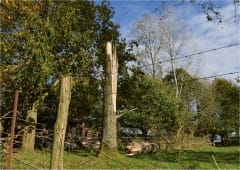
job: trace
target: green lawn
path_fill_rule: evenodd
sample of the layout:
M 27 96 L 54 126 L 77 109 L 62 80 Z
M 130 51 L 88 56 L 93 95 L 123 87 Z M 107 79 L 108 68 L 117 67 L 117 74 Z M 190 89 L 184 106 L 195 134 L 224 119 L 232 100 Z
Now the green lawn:
M 165 169 L 218 169 L 217 165 L 221 169 L 239 169 L 240 165 L 240 152 L 239 147 L 206 147 L 192 150 L 188 150 L 181 152 L 159 152 L 154 154 L 146 155 L 141 155 L 134 157 L 129 158 L 121 154 L 115 157 L 109 157 L 107 154 L 100 158 L 97 158 L 94 153 L 83 153 L 69 154 L 66 152 L 64 156 L 64 168 L 69 169 L 104 169 L 108 168 L 113 169 L 128 169 L 132 168 L 139 169 L 160 169 L 158 168 Z M 13 169 L 45 169 L 49 168 L 50 154 L 45 154 L 41 151 L 37 151 L 32 153 L 23 153 L 19 152 L 14 154 Z M 7 168 L 6 165 L 7 159 L 3 156 L 1 158 L 0 168 L 3 169 Z M 217 163 L 214 162 L 214 158 L 215 159 Z

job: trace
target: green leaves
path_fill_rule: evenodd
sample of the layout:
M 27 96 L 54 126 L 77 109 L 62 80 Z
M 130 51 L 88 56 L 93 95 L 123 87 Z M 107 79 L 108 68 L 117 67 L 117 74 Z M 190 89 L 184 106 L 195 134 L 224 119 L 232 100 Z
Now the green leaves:
M 220 124 L 219 125 L 223 131 L 229 132 L 232 131 L 238 131 L 239 129 L 239 107 L 240 89 L 238 86 L 227 80 L 221 79 L 217 79 L 213 82 L 212 86 L 215 98 L 215 101 L 219 103 L 219 108 L 220 106 L 221 110 L 219 113 Z
M 130 112 L 123 116 L 120 120 L 122 126 L 126 126 L 135 127 L 141 128 L 143 125 L 146 130 L 151 129 L 154 133 L 160 130 L 171 131 L 173 130 L 175 126 L 176 114 L 178 110 L 178 102 L 174 95 L 173 91 L 161 81 L 150 77 L 145 75 L 133 75 L 128 82 L 128 87 L 124 86 L 128 91 L 125 96 L 128 100 L 127 107 L 132 108 L 136 108 L 135 112 Z M 120 89 L 121 91 L 121 86 Z

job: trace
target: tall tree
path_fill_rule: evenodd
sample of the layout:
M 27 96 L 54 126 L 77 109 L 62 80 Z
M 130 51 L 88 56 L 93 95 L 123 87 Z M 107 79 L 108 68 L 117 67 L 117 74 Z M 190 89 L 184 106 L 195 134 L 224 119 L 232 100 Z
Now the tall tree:
M 208 82 L 204 82 L 202 88 L 199 90 L 200 94 L 196 99 L 197 101 L 196 117 L 195 121 L 197 125 L 196 134 L 197 135 L 205 135 L 212 134 L 217 132 L 219 120 L 219 116 L 218 116 L 221 111 L 221 109 L 220 105 L 215 99 L 214 88 L 211 83 L 212 82 L 206 81 Z
M 125 111 L 123 116 L 119 120 L 123 127 L 131 127 L 138 128 L 142 131 L 144 136 L 147 136 L 148 129 L 155 133 L 159 135 L 171 136 L 176 129 L 176 115 L 180 108 L 180 101 L 174 97 L 174 91 L 168 86 L 160 80 L 153 78 L 148 75 L 144 75 L 140 70 L 135 70 L 132 76 L 128 78 L 120 85 L 119 90 L 121 98 L 120 102 L 131 111 Z
M 217 131 L 224 134 L 228 133 L 232 131 L 239 131 L 239 106 L 240 90 L 239 86 L 238 86 L 227 80 L 223 79 L 215 79 L 213 83 L 212 82 L 214 97 L 215 95 L 215 100 L 219 103 L 221 111 L 218 113 L 219 119 L 218 125 L 217 127 Z
M 101 106 L 103 102 L 99 99 L 103 99 L 103 88 L 105 71 L 105 45 L 106 41 L 115 40 L 119 49 L 119 69 L 121 73 L 126 73 L 126 65 L 127 61 L 132 60 L 132 55 L 128 55 L 125 49 L 126 45 L 125 41 L 119 39 L 118 25 L 114 24 L 111 20 L 114 13 L 108 2 L 104 1 L 98 5 L 91 1 L 73 1 L 69 2 L 59 1 L 5 1 L 1 2 L 1 22 L 2 26 L 1 33 L 1 50 L 2 54 L 1 59 L 1 82 L 5 87 L 1 88 L 5 97 L 12 93 L 11 89 L 20 88 L 23 92 L 21 98 L 23 99 L 19 104 L 19 108 L 26 116 L 26 121 L 30 123 L 28 127 L 35 127 L 37 120 L 35 119 L 40 105 L 44 100 L 51 87 L 56 88 L 55 83 L 62 75 L 69 74 L 73 76 L 75 87 L 73 87 L 75 91 L 82 86 L 87 86 L 85 89 L 92 89 L 90 96 L 92 99 L 96 95 L 100 96 L 97 100 L 93 100 L 96 104 L 96 108 L 90 108 L 92 113 L 102 114 Z M 34 140 L 23 140 L 29 150 L 33 150 L 34 146 Z M 34 138 L 33 130 L 26 128 L 28 133 L 24 133 L 32 139 Z M 83 96 L 84 91 L 73 94 L 77 96 Z M 88 110 L 87 105 L 92 105 L 88 103 L 82 108 Z M 7 102 L 6 105 L 1 105 L 5 110 L 7 110 Z M 86 83 L 85 79 L 90 80 L 88 85 Z M 84 101 L 85 98 L 81 98 L 80 102 Z M 71 112 L 76 109 L 72 107 Z M 54 112 L 57 112 L 55 108 Z
M 178 94 L 177 98 L 181 99 L 181 110 L 182 111 L 177 114 L 176 124 L 178 128 L 176 135 L 176 145 L 182 145 L 183 140 L 182 142 L 183 137 L 186 133 L 187 132 L 187 135 L 191 135 L 192 138 L 197 128 L 197 124 L 199 120 L 197 117 L 199 113 L 198 114 L 198 109 L 199 105 L 202 100 L 204 92 L 202 83 L 197 80 L 196 78 L 191 75 L 185 70 L 183 68 L 179 68 L 175 70 L 175 76 L 173 71 L 171 71 L 164 77 L 163 81 L 170 85 L 172 88 L 176 89 L 175 78 L 177 78 L 178 84 Z
M 179 97 L 181 85 L 179 84 L 178 79 L 176 72 L 176 68 L 177 68 L 176 64 L 176 59 L 184 48 L 184 46 L 189 39 L 189 35 L 188 30 L 184 22 L 185 21 L 180 20 L 177 16 L 173 14 L 170 10 L 166 9 L 163 13 L 164 17 L 165 16 L 162 22 L 163 36 L 162 34 L 164 43 L 163 44 L 163 48 L 164 48 L 171 65 L 171 70 L 173 74 L 174 78 L 174 81 L 176 89 L 176 97 Z
M 183 20 L 179 19 L 177 15 L 169 8 L 165 8 L 161 13 L 153 15 L 144 14 L 141 18 L 136 20 L 131 31 L 134 37 L 132 44 L 134 47 L 134 43 L 136 47 L 133 52 L 137 55 L 139 64 L 146 72 L 155 77 L 163 78 L 162 75 L 166 70 L 168 66 L 165 62 L 163 64 L 162 61 L 169 60 L 171 64 L 171 69 L 175 74 L 176 64 L 175 60 L 182 51 L 186 43 L 189 38 L 189 31 L 186 26 Z M 179 91 L 178 87 L 177 78 L 175 78 L 176 90 L 176 95 L 178 95 Z
M 47 82 L 51 73 L 53 72 L 52 61 L 52 55 L 50 51 L 51 41 L 51 36 L 48 35 L 50 28 L 46 19 L 46 18 L 41 17 L 41 9 L 42 7 L 40 2 L 30 1 L 25 2 L 19 1 L 3 1 L 1 4 L 1 20 L 2 26 L 1 35 L 3 52 L 1 59 L 1 65 L 4 69 L 3 74 L 9 74 L 9 76 L 4 78 L 7 83 L 8 89 L 16 88 L 20 89 L 24 92 L 21 96 L 20 108 L 27 112 L 26 121 L 26 128 L 23 139 L 23 150 L 33 150 L 34 148 L 35 130 L 37 109 L 42 98 L 42 95 L 49 86 Z M 30 72 L 32 76 L 28 76 Z
M 162 69 L 160 63 L 159 65 L 159 61 L 163 59 L 163 57 L 160 52 L 161 52 L 163 45 L 162 38 L 163 40 L 163 34 L 161 27 L 162 27 L 161 18 L 162 17 L 157 16 L 153 16 L 148 14 L 144 14 L 141 18 L 137 19 L 134 24 L 131 31 L 133 36 L 134 36 L 134 40 L 131 45 L 137 46 L 136 47 L 134 51 L 136 54 L 140 63 L 140 64 L 144 69 L 146 71 L 154 77 L 160 77 L 161 79 L 162 73 Z

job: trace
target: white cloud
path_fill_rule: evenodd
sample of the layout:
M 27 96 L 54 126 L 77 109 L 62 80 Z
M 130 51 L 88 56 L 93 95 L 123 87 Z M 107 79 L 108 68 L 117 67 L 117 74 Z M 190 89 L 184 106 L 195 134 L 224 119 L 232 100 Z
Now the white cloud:
M 193 40 L 197 45 L 197 51 L 204 51 L 210 49 L 216 48 L 235 43 L 239 43 L 239 36 L 238 25 L 232 21 L 227 23 L 225 19 L 222 24 L 218 24 L 214 22 L 207 22 L 204 14 L 195 15 L 195 16 L 191 19 L 186 21 L 192 30 L 192 36 Z M 217 74 L 221 74 L 240 71 L 238 66 L 240 65 L 239 46 L 231 47 L 200 55 L 203 64 L 201 68 L 201 76 L 205 77 Z M 222 13 L 224 18 L 228 18 L 234 14 L 234 8 L 232 4 L 222 9 Z M 237 75 L 232 75 L 228 76 L 225 76 L 225 78 L 232 79 L 237 77 Z
M 239 25 L 235 23 L 233 18 L 235 10 L 233 4 L 230 3 L 226 6 L 221 8 L 221 12 L 223 17 L 223 23 L 219 24 L 216 22 L 207 22 L 206 15 L 195 6 L 193 5 L 185 5 L 179 6 L 173 10 L 181 16 L 185 21 L 189 27 L 191 31 L 192 41 L 185 47 L 183 55 L 206 50 L 220 47 L 231 44 L 240 42 Z M 198 76 L 205 77 L 213 75 L 222 74 L 232 72 L 240 72 L 240 46 L 236 46 L 194 56 L 195 62 L 194 66 L 191 70 L 196 71 L 199 67 L 198 73 L 201 72 Z M 115 3 L 114 7 L 116 10 L 116 19 L 120 24 L 121 28 L 120 29 L 122 36 L 129 40 L 131 38 L 130 34 L 130 30 L 132 25 L 137 18 L 141 16 L 145 13 L 153 13 L 155 8 L 159 7 L 160 3 L 153 4 L 149 2 L 140 3 L 140 1 L 136 1 L 129 3 L 120 1 L 122 2 Z M 225 76 L 224 78 L 231 79 L 236 78 L 239 74 Z M 149 4 L 152 4 L 151 8 Z M 201 59 L 201 62 L 198 60 Z

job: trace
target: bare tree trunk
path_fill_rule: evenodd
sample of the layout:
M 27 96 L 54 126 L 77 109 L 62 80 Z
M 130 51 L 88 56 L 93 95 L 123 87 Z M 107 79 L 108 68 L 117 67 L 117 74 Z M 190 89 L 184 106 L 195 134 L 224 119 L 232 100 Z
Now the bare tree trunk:
M 178 149 L 182 148 L 184 133 L 184 125 L 180 125 L 180 126 L 177 130 L 176 136 L 175 139 L 175 148 L 177 149 L 178 147 Z
M 33 103 L 32 108 L 31 110 L 28 110 L 26 118 L 26 126 L 23 134 L 22 145 L 22 151 L 26 152 L 30 151 L 34 151 L 35 139 L 36 128 L 37 118 L 37 110 L 40 103 L 41 102 L 45 99 L 46 96 L 48 96 L 48 91 L 41 96 Z M 53 84 L 53 87 L 55 87 L 59 82 L 58 78 Z
M 109 42 L 107 42 L 106 47 L 107 58 L 106 63 L 106 73 L 105 86 L 104 107 L 103 129 L 103 135 L 101 149 L 100 155 L 102 153 L 108 153 L 117 152 L 117 134 L 116 113 L 116 106 L 117 86 L 117 74 L 118 68 L 116 52 L 116 47 Z
M 64 146 L 65 136 L 67 125 L 68 114 L 69 106 L 71 98 L 71 76 L 64 76 L 61 81 L 60 98 L 59 102 L 58 113 L 56 121 L 54 127 L 54 135 L 53 146 L 52 151 L 50 168 L 53 169 L 63 169 L 63 158 Z
M 174 80 L 176 88 L 176 98 L 179 97 L 179 90 L 178 83 L 177 79 L 176 70 L 174 66 L 174 62 L 173 59 L 174 61 L 173 56 L 170 48 L 170 53 L 171 63 L 173 75 L 174 76 Z
M 26 126 L 24 130 L 22 144 L 22 151 L 27 152 L 34 151 L 35 139 L 36 128 L 37 118 L 37 112 L 38 102 L 34 102 L 34 103 L 31 110 L 28 110 L 26 118 Z
M 155 66 L 156 62 L 155 64 L 155 58 L 154 60 L 153 55 L 154 54 L 150 53 L 152 65 L 152 75 L 154 79 L 156 76 L 156 71 Z

